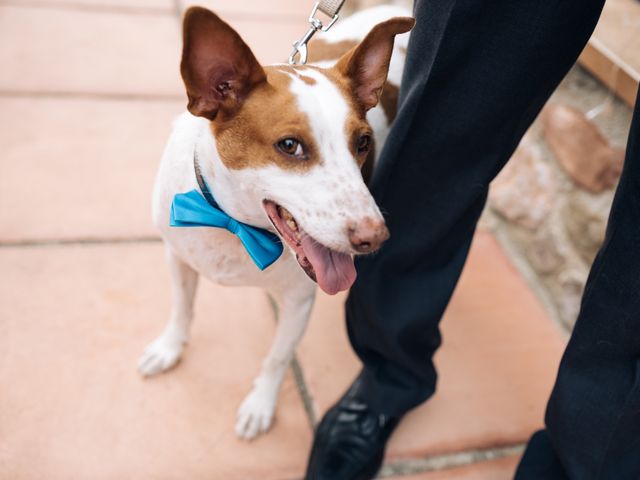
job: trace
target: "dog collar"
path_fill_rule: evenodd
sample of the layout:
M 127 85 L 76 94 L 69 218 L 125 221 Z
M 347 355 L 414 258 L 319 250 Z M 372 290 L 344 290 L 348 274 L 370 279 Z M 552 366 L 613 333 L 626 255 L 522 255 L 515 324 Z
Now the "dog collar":
M 185 193 L 176 194 L 173 199 L 170 214 L 170 227 L 205 227 L 224 228 L 238 237 L 256 265 L 263 270 L 276 261 L 281 255 L 283 251 L 283 246 L 279 237 L 268 230 L 242 223 L 233 218 L 221 209 L 216 201 L 201 172 L 196 152 L 194 150 L 194 169 L 196 178 L 200 191 L 195 189 Z

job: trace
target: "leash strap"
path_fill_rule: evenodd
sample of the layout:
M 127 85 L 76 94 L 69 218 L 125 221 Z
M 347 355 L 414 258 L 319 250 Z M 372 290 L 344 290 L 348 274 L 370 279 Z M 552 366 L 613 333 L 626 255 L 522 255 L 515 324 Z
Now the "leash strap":
M 318 9 L 329 17 L 333 17 L 338 14 L 340 10 L 345 2 L 345 0 L 321 0 L 318 2 Z
M 304 36 L 293 44 L 293 50 L 288 60 L 289 64 L 293 65 L 306 63 L 308 56 L 308 48 L 307 44 L 317 31 L 327 32 L 335 23 L 339 17 L 339 12 L 346 0 L 320 0 L 314 4 L 308 19 L 311 26 Z M 318 10 L 332 19 L 329 22 L 326 26 L 316 16 Z

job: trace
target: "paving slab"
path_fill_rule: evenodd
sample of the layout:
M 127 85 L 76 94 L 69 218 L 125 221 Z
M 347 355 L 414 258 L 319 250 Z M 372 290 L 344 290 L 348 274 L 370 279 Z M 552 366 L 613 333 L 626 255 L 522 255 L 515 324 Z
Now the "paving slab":
M 55 239 L 103 239 L 157 236 L 150 219 L 151 192 L 156 170 L 174 118 L 185 109 L 186 101 L 129 101 L 39 98 L 0 98 L 0 116 L 11 121 L 5 123 L 0 143 L 0 243 Z
M 148 15 L 87 11 L 67 9 L 0 5 L 0 61 L 5 67 L 0 78 L 0 91 L 35 92 L 57 92 L 148 95 L 181 95 L 183 90 L 179 74 L 181 39 L 178 21 L 170 10 L 164 15 Z
M 133 11 L 146 11 L 151 12 L 156 11 L 160 12 L 175 11 L 174 0 L 0 0 L 0 4 L 4 4 L 28 6 L 37 6 L 73 9 L 94 8 L 120 10 L 125 9 Z
M 391 480 L 512 480 L 520 458 L 519 456 L 511 456 L 493 460 L 480 462 L 462 467 L 453 468 L 440 471 L 429 472 L 413 475 L 397 477 L 391 477 Z
M 236 439 L 233 431 L 236 408 L 246 394 L 268 348 L 275 327 L 266 298 L 258 290 L 216 287 L 206 282 L 200 284 L 193 335 L 184 360 L 174 371 L 143 381 L 134 368 L 144 345 L 160 332 L 169 313 L 169 282 L 161 245 L 122 245 L 0 248 L 0 396 L 0 478 L 13 480 L 122 479 L 220 479 L 231 480 L 300 478 L 312 436 L 299 396 L 290 374 L 285 381 L 273 430 L 250 444 Z
M 422 458 L 432 455 L 515 444 L 526 441 L 530 434 L 542 425 L 545 405 L 552 386 L 564 343 L 559 332 L 490 234 L 481 232 L 476 235 L 462 278 L 442 323 L 443 345 L 434 358 L 440 375 L 438 391 L 430 401 L 408 414 L 392 438 L 389 447 L 389 459 Z M 308 331 L 299 349 L 299 357 L 317 412 L 322 413 L 342 394 L 358 372 L 360 364 L 348 345 L 343 316 L 343 296 L 331 297 L 320 295 Z
M 183 10 L 194 5 L 203 6 L 210 9 L 218 14 L 222 16 L 252 18 L 255 20 L 265 19 L 285 22 L 288 21 L 298 21 L 301 29 L 304 29 L 306 21 L 314 2 L 309 2 L 297 0 L 274 0 L 267 3 L 262 0 L 245 0 L 241 1 L 217 0 L 179 0 L 181 6 Z

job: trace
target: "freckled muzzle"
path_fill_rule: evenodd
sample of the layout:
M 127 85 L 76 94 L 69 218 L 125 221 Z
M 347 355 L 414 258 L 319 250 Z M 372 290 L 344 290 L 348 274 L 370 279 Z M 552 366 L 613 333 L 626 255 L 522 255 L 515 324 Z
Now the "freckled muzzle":
M 331 295 L 349 289 L 356 279 L 356 272 L 352 255 L 333 250 L 323 245 L 308 234 L 297 222 L 290 212 L 285 208 L 270 200 L 263 200 L 263 206 L 267 215 L 283 240 L 294 252 L 301 267 L 312 280 L 316 281 L 322 290 Z

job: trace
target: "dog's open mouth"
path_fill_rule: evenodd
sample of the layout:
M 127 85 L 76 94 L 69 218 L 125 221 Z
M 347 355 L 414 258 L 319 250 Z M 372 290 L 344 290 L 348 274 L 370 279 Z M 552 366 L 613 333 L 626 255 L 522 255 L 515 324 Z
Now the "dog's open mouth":
M 317 241 L 302 229 L 293 216 L 283 207 L 270 200 L 264 200 L 263 204 L 267 215 L 282 238 L 286 243 L 296 254 L 297 260 L 302 268 L 312 280 L 316 281 L 322 290 L 331 295 L 349 289 L 357 277 L 352 255 L 335 251 L 328 248 Z

